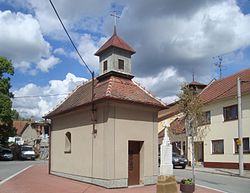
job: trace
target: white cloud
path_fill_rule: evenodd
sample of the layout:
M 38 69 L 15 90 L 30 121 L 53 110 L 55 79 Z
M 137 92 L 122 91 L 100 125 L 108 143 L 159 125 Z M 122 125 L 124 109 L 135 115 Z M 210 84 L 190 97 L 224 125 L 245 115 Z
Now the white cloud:
M 168 96 L 161 99 L 161 100 L 167 104 L 169 104 L 179 100 L 179 97 L 176 95 L 172 95 L 174 96 Z
M 174 97 L 182 80 L 190 81 L 194 70 L 196 76 L 196 80 L 206 83 L 213 78 L 214 73 L 212 69 L 212 56 L 225 55 L 228 63 L 235 61 L 235 56 L 236 50 L 242 50 L 243 53 L 245 48 L 250 46 L 250 35 L 249 31 L 250 21 L 250 14 L 243 14 L 237 4 L 237 0 L 223 0 L 219 1 L 215 0 L 187 0 L 183 1 L 169 0 L 157 0 L 156 4 L 154 0 L 142 0 L 132 1 L 116 0 L 118 1 L 76 0 L 73 2 L 66 0 L 53 0 L 54 3 L 66 26 L 77 45 L 77 46 L 87 63 L 96 70 L 98 69 L 98 58 L 93 55 L 100 46 L 103 40 L 95 37 L 104 36 L 111 33 L 113 23 L 112 19 L 109 15 L 110 11 L 118 4 L 121 4 L 122 13 L 118 23 L 118 35 L 128 42 L 137 52 L 132 58 L 132 68 L 133 72 L 146 87 L 157 95 L 168 100 Z M 51 38 L 63 40 L 67 39 L 48 1 L 26 0 L 32 13 L 34 12 L 34 17 L 22 14 L 25 19 L 34 22 L 35 30 L 39 34 L 42 32 Z M 38 49 L 37 54 L 31 54 L 27 51 L 29 57 L 23 57 L 26 59 L 19 59 L 18 66 L 23 70 L 30 68 L 30 64 L 34 61 L 39 62 L 41 58 L 45 59 L 50 57 L 50 46 L 41 36 L 40 43 L 32 44 L 35 48 L 42 44 L 44 49 Z M 27 50 L 22 47 L 18 49 L 20 45 L 28 45 L 26 42 L 20 44 L 21 38 L 14 41 L 19 45 L 8 49 L 17 59 L 21 50 Z M 54 54 L 64 54 L 63 50 L 54 50 Z M 241 53 L 238 60 L 243 61 L 244 54 Z M 0 35 L 0 41 L 6 37 Z M 26 33 L 21 30 L 20 35 L 26 37 L 21 33 Z M 73 57 L 79 59 L 74 52 Z M 14 33 L 16 29 L 10 31 Z M 0 52 L 4 48 L 0 47 Z M 31 47 L 31 51 L 36 51 Z
M 61 55 L 66 56 L 67 54 L 63 48 L 57 48 L 52 52 L 57 55 Z
M 187 9 L 181 9 L 182 13 L 179 12 L 179 1 L 163 1 L 153 4 L 153 1 L 147 1 L 143 6 L 143 11 L 140 7 L 142 0 L 126 3 L 120 20 L 123 25 L 120 26 L 125 38 L 135 46 L 137 53 L 134 57 L 135 58 L 134 71 L 140 76 L 155 75 L 167 67 L 174 66 L 182 75 L 189 76 L 194 68 L 200 76 L 206 75 L 210 67 L 208 63 L 208 59 L 218 55 L 222 55 L 250 45 L 250 33 L 248 33 L 250 24 L 250 15 L 244 15 L 241 11 L 236 2 L 232 0 L 224 1 L 210 1 L 205 3 L 205 1 L 201 4 L 198 3 L 194 10 L 195 2 L 185 8 Z M 163 12 L 160 6 L 169 8 L 166 9 L 176 8 L 169 12 Z M 154 10 L 153 12 L 147 12 L 148 8 Z M 154 12 L 159 9 L 159 14 Z
M 107 39 L 106 38 L 102 38 L 98 41 L 94 40 L 91 36 L 90 34 L 84 34 L 84 35 L 80 37 L 78 48 L 79 51 L 84 60 L 93 70 L 97 71 L 99 68 L 99 61 L 98 57 L 94 55 L 94 54 Z M 74 52 L 73 53 L 72 51 L 71 56 L 76 59 L 83 65 L 83 64 L 78 55 Z
M 68 73 L 64 80 L 50 80 L 48 85 L 42 87 L 32 83 L 28 84 L 21 88 L 13 91 L 16 98 L 13 99 L 13 108 L 17 110 L 23 117 L 33 117 L 37 119 L 41 118 L 46 113 L 53 108 L 69 94 L 74 89 L 84 81 L 87 81 L 87 79 L 75 76 L 74 74 Z M 44 97 L 48 95 L 54 95 L 56 96 Z M 39 96 L 37 97 L 26 97 L 28 96 Z
M 95 0 L 76 0 L 72 1 L 64 0 L 53 0 L 53 4 L 54 4 L 59 14 L 65 25 L 69 30 L 73 29 L 81 29 L 85 30 L 98 32 L 102 25 L 101 18 L 105 12 L 108 14 L 108 10 L 111 2 L 107 0 L 101 0 L 103 1 Z M 43 32 L 49 35 L 53 38 L 62 38 L 59 36 L 63 36 L 62 31 L 64 33 L 60 24 L 49 2 L 49 1 L 26 0 L 30 3 L 29 4 L 34 10 L 35 16 L 39 21 Z
M 154 93 L 157 94 L 158 97 L 166 99 L 165 101 L 169 102 L 170 101 L 169 99 L 175 99 L 174 95 L 175 96 L 177 96 L 179 90 L 181 85 L 185 82 L 185 78 L 181 76 L 177 73 L 177 70 L 171 67 L 172 68 L 167 68 L 162 72 L 161 72 L 155 76 L 151 76 L 145 77 L 135 78 L 135 82 L 136 81 L 143 85 L 145 88 Z M 170 98 L 168 97 L 165 96 L 170 96 Z
M 53 56 L 48 57 L 50 58 L 45 59 L 41 59 L 41 61 L 37 64 L 37 68 L 41 70 L 43 72 L 48 72 L 49 70 L 50 69 L 54 67 L 54 66 L 60 62 L 60 59 Z
M 10 11 L 0 11 L 0 55 L 4 56 L 13 61 L 13 63 L 15 68 L 24 72 L 31 70 L 32 71 L 35 65 L 34 64 L 38 63 L 42 58 L 46 58 L 49 60 L 54 57 L 50 55 L 50 51 L 51 47 L 49 43 L 44 39 L 40 29 L 40 26 L 38 22 L 32 15 L 20 13 L 21 12 L 14 13 Z M 48 65 L 47 71 L 50 66 Z

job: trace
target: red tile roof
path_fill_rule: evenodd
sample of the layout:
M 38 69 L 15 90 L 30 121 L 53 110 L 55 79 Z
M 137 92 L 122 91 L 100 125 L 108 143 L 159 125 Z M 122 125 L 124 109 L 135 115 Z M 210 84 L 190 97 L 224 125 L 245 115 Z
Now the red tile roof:
M 166 109 L 159 111 L 158 116 L 158 121 L 162 121 L 168 118 L 178 114 L 182 111 L 181 110 L 179 106 L 179 102 L 178 104 L 179 101 L 172 103 L 168 105 L 168 109 Z
M 22 136 L 22 134 L 28 125 L 28 121 L 22 121 L 17 120 L 13 121 L 13 127 L 16 128 L 16 134 L 20 136 L 21 134 Z
M 187 85 L 201 86 L 207 86 L 204 84 L 196 81 L 193 81 Z
M 116 76 L 112 75 L 101 80 L 95 79 L 94 82 L 94 101 L 98 101 L 102 99 L 110 100 L 110 99 L 122 101 L 126 102 L 135 103 L 152 106 L 162 109 L 166 108 L 165 104 L 153 96 L 151 94 L 141 87 L 135 82 L 130 79 Z M 91 96 L 92 81 L 90 81 L 85 84 L 79 87 L 60 105 L 54 110 L 46 115 L 47 118 L 66 112 L 71 111 L 71 110 L 81 106 L 86 105 L 91 103 Z
M 135 52 L 135 50 L 131 47 L 115 33 L 114 33 L 106 43 L 94 54 L 97 56 L 101 55 L 101 53 L 111 47 L 114 47 L 119 48 L 125 50 L 129 52 L 131 52 L 131 54 L 134 54 Z
M 237 77 L 240 77 L 242 81 L 243 80 L 249 81 L 241 84 L 241 90 L 242 94 L 249 93 L 250 93 L 250 69 L 246 69 L 237 73 L 220 80 L 215 81 L 213 82 L 209 85 L 199 94 L 200 98 L 204 104 L 214 101 L 226 98 L 235 97 L 237 96 Z
M 185 133 L 185 121 L 184 117 L 180 118 L 176 118 L 173 122 L 170 123 L 170 128 L 174 134 L 181 134 Z

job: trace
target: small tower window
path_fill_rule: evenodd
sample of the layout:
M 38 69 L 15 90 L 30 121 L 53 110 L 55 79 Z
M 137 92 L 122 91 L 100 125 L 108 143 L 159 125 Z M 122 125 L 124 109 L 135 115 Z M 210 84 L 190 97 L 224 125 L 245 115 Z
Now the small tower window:
M 103 70 L 104 72 L 107 71 L 107 61 L 108 60 L 104 61 L 103 66 Z
M 71 153 L 71 134 L 72 133 L 68 132 L 65 134 L 65 151 L 63 152 L 67 153 Z
M 120 70 L 124 70 L 124 60 L 119 59 L 118 62 L 118 69 Z

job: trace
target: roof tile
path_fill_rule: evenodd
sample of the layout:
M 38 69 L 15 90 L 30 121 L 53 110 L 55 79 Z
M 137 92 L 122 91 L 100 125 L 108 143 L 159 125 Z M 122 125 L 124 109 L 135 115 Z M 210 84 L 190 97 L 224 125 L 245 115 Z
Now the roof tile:
M 148 93 L 148 92 L 139 86 L 138 84 L 131 80 L 126 78 L 122 78 L 117 76 L 112 75 L 103 80 L 99 80 L 95 79 L 94 82 L 94 102 L 103 99 L 113 99 L 117 100 L 124 101 L 149 105 L 159 107 L 157 108 L 163 109 L 167 106 L 162 102 Z M 90 104 L 92 95 L 92 86 L 91 88 L 92 81 L 89 81 L 77 89 L 60 105 L 54 110 L 46 115 L 45 117 L 49 117 L 69 111 L 80 106 Z
M 111 47 L 115 47 L 131 52 L 131 54 L 134 54 L 135 52 L 135 50 L 127 44 L 124 40 L 114 33 L 106 43 L 94 54 L 98 56 L 102 54 L 102 52 Z
M 237 96 L 237 77 L 240 77 L 242 81 L 243 80 L 249 81 L 241 84 L 241 90 L 242 94 L 246 93 L 250 93 L 250 69 L 246 69 L 237 73 L 220 80 L 218 80 L 213 82 L 209 85 L 199 94 L 200 98 L 204 104 L 214 101 L 226 98 Z

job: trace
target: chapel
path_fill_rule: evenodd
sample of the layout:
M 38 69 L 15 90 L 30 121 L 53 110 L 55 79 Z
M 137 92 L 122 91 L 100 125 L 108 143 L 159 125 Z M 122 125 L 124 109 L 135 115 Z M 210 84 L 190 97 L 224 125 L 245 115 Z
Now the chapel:
M 107 41 L 95 54 L 99 59 L 100 75 L 76 88 L 63 102 L 44 117 L 51 120 L 49 172 L 52 174 L 93 184 L 99 185 L 108 188 L 113 188 L 126 187 L 134 185 L 142 185 L 155 184 L 157 180 L 158 172 L 158 111 L 167 108 L 165 104 L 154 96 L 133 80 L 134 77 L 131 71 L 131 56 L 137 52 L 130 46 L 119 36 L 114 28 L 113 34 Z

